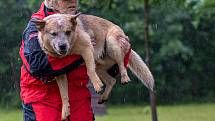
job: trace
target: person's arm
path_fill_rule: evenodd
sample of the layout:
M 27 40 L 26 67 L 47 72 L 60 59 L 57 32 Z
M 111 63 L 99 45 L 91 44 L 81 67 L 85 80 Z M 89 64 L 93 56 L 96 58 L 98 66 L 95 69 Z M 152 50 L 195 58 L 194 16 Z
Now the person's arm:
M 44 53 L 39 44 L 38 39 L 38 31 L 34 23 L 30 21 L 28 24 L 28 25 L 23 34 L 22 46 L 20 50 L 20 55 L 24 65 L 27 71 L 33 76 L 42 80 L 46 82 L 54 77 L 65 73 L 68 72 L 77 67 L 84 62 L 82 58 L 81 57 L 76 55 L 72 56 L 68 56 L 63 58 L 57 58 L 51 57 Z

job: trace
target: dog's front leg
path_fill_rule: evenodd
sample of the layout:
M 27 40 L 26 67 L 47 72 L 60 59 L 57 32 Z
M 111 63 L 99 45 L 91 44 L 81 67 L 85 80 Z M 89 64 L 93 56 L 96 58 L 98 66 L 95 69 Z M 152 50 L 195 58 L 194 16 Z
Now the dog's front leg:
M 82 51 L 82 56 L 86 64 L 87 69 L 87 73 L 90 79 L 91 80 L 94 87 L 97 93 L 101 91 L 102 89 L 103 84 L 99 77 L 98 76 L 95 70 L 96 66 L 95 67 L 95 62 L 93 52 L 93 48 L 87 48 L 84 50 L 88 50 L 83 52 Z
M 66 120 L 66 119 L 70 114 L 70 107 L 68 93 L 68 83 L 67 79 L 66 74 L 62 75 L 61 75 L 57 77 L 56 78 L 56 79 L 59 89 L 62 101 L 62 120 Z

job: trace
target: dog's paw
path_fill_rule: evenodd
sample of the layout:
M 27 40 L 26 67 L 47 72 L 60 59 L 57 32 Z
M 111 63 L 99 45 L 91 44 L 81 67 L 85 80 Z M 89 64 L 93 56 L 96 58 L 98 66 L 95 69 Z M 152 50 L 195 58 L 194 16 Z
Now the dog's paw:
M 130 78 L 126 75 L 123 75 L 121 78 L 121 84 L 124 85 L 128 84 L 130 82 Z
M 104 83 L 103 85 L 102 81 L 98 81 L 99 86 L 102 88 L 104 87 Z
M 68 117 L 69 115 L 70 117 L 70 107 L 69 103 L 64 103 L 62 107 L 62 119 L 63 121 L 67 119 Z
M 93 83 L 94 88 L 96 92 L 96 93 L 100 93 L 102 90 L 102 86 L 101 86 L 97 83 Z
M 108 99 L 106 100 L 100 99 L 98 102 L 98 104 L 103 104 L 108 101 Z
M 98 104 L 102 104 L 108 101 L 108 94 L 107 93 L 103 93 L 100 97 L 98 101 Z
M 121 82 L 122 85 L 126 85 L 130 83 L 129 82 Z

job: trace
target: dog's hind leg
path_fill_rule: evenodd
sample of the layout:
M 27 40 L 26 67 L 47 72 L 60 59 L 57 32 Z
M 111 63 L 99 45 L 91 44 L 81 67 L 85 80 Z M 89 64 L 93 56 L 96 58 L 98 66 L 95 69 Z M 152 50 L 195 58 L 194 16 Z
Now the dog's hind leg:
M 97 73 L 102 81 L 104 82 L 106 86 L 105 90 L 101 96 L 98 102 L 100 104 L 101 104 L 107 101 L 110 94 L 114 85 L 115 85 L 116 81 L 116 79 L 110 76 L 106 71 L 107 70 L 97 69 Z
M 122 40 L 117 40 L 117 37 L 112 36 L 108 36 L 106 42 L 107 40 L 107 51 L 109 56 L 114 60 L 115 60 L 119 67 L 119 69 L 121 76 L 121 83 L 123 84 L 127 84 L 130 80 L 129 75 L 128 77 L 127 71 L 125 67 L 124 60 L 125 54 L 123 46 L 119 45 L 121 44 L 120 41 Z M 128 48 L 127 46 L 126 48 Z M 130 47 L 130 44 L 129 45 Z
M 62 75 L 61 75 L 57 77 L 56 78 L 56 79 L 59 89 L 62 101 L 62 120 L 66 120 L 66 119 L 70 114 L 70 107 L 68 93 L 68 83 L 67 79 L 66 74 Z

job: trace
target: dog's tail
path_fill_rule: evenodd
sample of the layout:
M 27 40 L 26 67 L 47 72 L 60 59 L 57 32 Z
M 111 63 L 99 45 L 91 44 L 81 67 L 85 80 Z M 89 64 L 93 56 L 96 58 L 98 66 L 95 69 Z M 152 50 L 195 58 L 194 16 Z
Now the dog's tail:
M 131 52 L 129 62 L 129 68 L 132 72 L 133 73 L 137 76 L 146 87 L 152 91 L 153 91 L 154 85 L 154 79 L 152 74 L 147 66 L 138 54 L 133 50 L 131 50 Z

